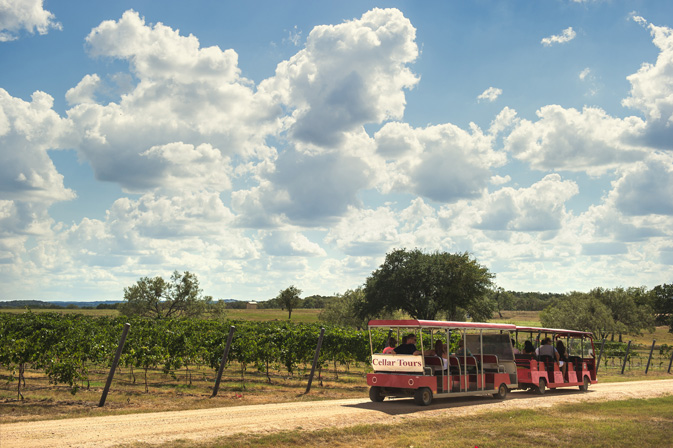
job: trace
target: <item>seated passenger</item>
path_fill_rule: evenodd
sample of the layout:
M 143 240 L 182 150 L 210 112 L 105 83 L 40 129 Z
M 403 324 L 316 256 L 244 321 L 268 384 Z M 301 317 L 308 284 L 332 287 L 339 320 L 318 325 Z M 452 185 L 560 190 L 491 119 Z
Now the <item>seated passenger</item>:
M 464 344 L 463 340 L 460 340 L 457 352 L 452 354 L 458 357 L 462 357 L 466 355 L 468 356 L 472 356 L 472 354 L 469 349 L 465 350 L 464 349 Z
M 424 355 L 433 356 L 439 357 L 442 361 L 442 370 L 448 370 L 448 362 L 447 353 L 445 349 L 445 344 L 443 344 L 441 340 L 435 340 L 434 350 L 430 350 L 424 353 Z
M 388 346 L 383 349 L 383 354 L 393 354 L 394 352 L 394 348 L 397 343 L 396 339 L 392 337 L 390 337 L 388 341 Z
M 521 354 L 521 353 L 517 347 L 516 348 L 516 343 L 514 339 L 511 339 L 511 343 L 513 348 L 513 352 L 516 356 L 516 354 Z
M 535 354 L 535 348 L 533 344 L 530 340 L 526 340 L 524 344 L 524 354 L 533 355 Z
M 422 353 L 417 349 L 415 344 L 416 342 L 416 337 L 413 333 L 406 336 L 406 342 L 394 349 L 395 354 L 399 354 L 418 355 Z
M 564 377 L 565 378 L 567 371 L 567 367 L 568 357 L 566 351 L 566 349 L 562 341 L 559 339 L 557 342 L 556 349 L 559 356 L 559 366 L 560 366 L 563 373 Z
M 550 338 L 546 338 L 542 340 L 541 345 L 535 352 L 538 358 L 542 356 L 549 356 L 553 360 L 559 361 L 559 355 L 557 350 L 551 344 Z

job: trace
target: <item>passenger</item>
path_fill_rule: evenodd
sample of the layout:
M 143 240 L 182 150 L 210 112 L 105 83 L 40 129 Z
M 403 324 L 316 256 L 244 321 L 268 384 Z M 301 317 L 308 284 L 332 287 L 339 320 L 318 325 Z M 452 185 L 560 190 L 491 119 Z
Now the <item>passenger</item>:
M 401 354 L 418 355 L 422 352 L 418 350 L 415 345 L 416 341 L 416 337 L 413 333 L 406 336 L 406 344 L 403 338 L 403 344 L 394 349 L 395 354 Z
M 514 339 L 511 339 L 511 343 L 513 348 L 513 352 L 516 356 L 516 354 L 521 354 L 521 353 L 517 347 L 516 348 L 516 343 Z
M 460 357 L 465 356 L 463 355 L 472 356 L 472 354 L 468 348 L 465 352 L 464 349 L 464 344 L 463 340 L 460 340 L 457 352 L 452 355 L 454 355 Z
M 559 356 L 559 365 L 563 373 L 565 379 L 567 372 L 567 367 L 568 358 L 567 354 L 566 349 L 562 341 L 559 338 L 556 345 L 556 350 Z
M 551 343 L 551 338 L 546 338 L 542 340 L 542 344 L 535 352 L 538 357 L 544 356 L 548 356 L 554 360 L 559 361 L 559 354 L 558 352 Z M 560 367 L 562 365 L 559 363 Z
M 393 354 L 394 352 L 394 348 L 397 344 L 396 338 L 390 337 L 388 341 L 388 346 L 384 348 L 383 353 L 384 354 Z
M 533 355 L 535 354 L 535 348 L 533 344 L 530 340 L 526 340 L 524 343 L 524 354 Z
M 440 339 L 435 342 L 435 355 L 441 358 L 442 360 L 443 366 L 443 370 L 447 370 L 448 368 L 448 360 L 447 355 L 448 355 L 445 349 L 445 344 L 442 343 Z

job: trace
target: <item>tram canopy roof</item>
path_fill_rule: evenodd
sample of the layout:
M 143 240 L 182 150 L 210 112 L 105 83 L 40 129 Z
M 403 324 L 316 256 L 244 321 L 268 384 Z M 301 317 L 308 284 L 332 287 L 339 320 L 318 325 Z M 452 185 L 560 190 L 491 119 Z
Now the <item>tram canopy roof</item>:
M 369 328 L 387 327 L 422 328 L 444 328 L 473 329 L 508 330 L 515 330 L 516 326 L 512 324 L 484 323 L 476 322 L 465 322 L 443 321 L 409 319 L 407 320 L 373 320 L 369 321 Z
M 571 336 L 584 336 L 589 337 L 594 336 L 592 332 L 581 331 L 564 329 L 556 329 L 537 327 L 520 326 L 516 326 L 516 331 L 519 332 L 547 333 L 551 333 L 555 334 Z

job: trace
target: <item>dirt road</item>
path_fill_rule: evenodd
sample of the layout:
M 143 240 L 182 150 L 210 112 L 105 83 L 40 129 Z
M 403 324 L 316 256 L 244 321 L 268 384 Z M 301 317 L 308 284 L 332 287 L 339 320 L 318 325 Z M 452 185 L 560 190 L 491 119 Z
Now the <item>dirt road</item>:
M 106 447 L 135 442 L 159 443 L 179 439 L 202 440 L 240 433 L 265 433 L 293 429 L 311 430 L 329 427 L 371 423 L 396 423 L 403 419 L 410 419 L 445 416 L 471 415 L 491 411 L 521 408 L 544 408 L 560 403 L 654 397 L 673 394 L 673 380 L 662 380 L 601 384 L 593 385 L 586 394 L 574 389 L 563 389 L 540 396 L 522 392 L 512 392 L 504 402 L 488 397 L 475 397 L 437 400 L 429 407 L 417 407 L 412 400 L 394 400 L 375 403 L 358 399 L 246 406 L 172 412 L 165 412 L 17 423 L 0 425 L 0 448 L 23 447 Z

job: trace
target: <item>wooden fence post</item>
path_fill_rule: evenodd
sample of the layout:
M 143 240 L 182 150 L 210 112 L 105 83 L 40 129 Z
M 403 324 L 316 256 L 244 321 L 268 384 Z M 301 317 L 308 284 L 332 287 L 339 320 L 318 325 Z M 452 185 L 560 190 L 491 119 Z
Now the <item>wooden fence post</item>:
M 645 374 L 649 373 L 648 372 L 651 361 L 653 354 L 653 352 L 655 345 L 656 340 L 653 340 L 653 341 L 649 355 L 648 361 L 646 367 Z
M 670 373 L 672 364 L 673 364 L 673 351 L 672 349 L 671 357 L 670 359 L 668 368 L 667 373 L 671 374 Z
M 629 340 L 627 346 L 625 355 L 622 368 L 621 370 L 621 374 L 624 374 L 625 366 L 628 358 L 631 342 L 631 340 Z
M 607 338 L 603 338 L 597 362 L 596 368 L 596 372 L 598 372 L 598 370 L 602 356 L 606 339 Z
M 321 330 L 317 345 L 315 354 L 312 367 L 307 386 L 305 393 L 306 395 L 310 390 L 314 374 L 316 368 L 323 339 L 325 330 L 324 326 Z
M 225 348 L 221 361 L 213 391 L 211 398 L 215 397 L 218 393 L 223 372 L 228 356 L 235 329 L 235 326 L 230 326 L 229 333 Z
M 125 323 L 120 340 L 108 377 L 102 394 L 99 403 L 98 407 L 103 407 L 106 401 L 106 398 L 113 379 L 115 370 L 120 359 L 121 354 L 130 328 L 130 323 Z

